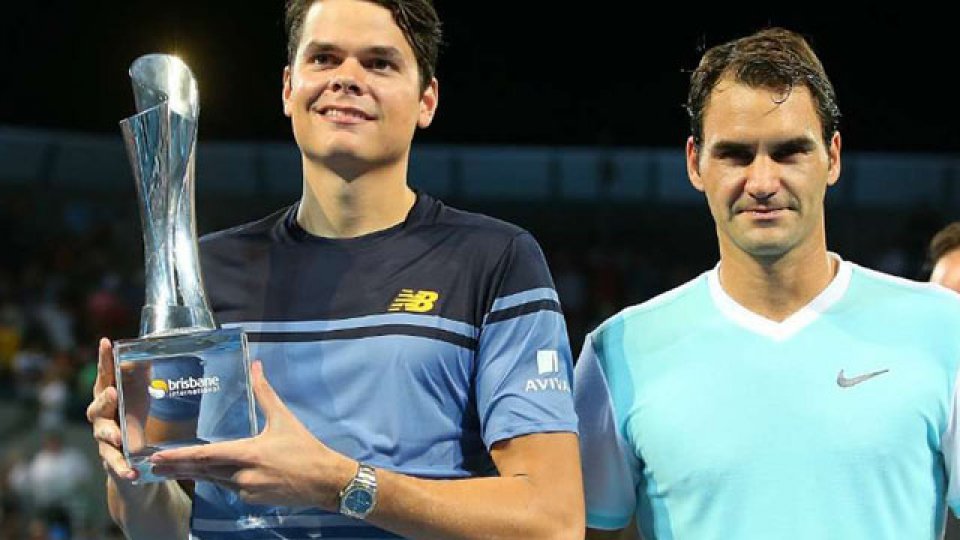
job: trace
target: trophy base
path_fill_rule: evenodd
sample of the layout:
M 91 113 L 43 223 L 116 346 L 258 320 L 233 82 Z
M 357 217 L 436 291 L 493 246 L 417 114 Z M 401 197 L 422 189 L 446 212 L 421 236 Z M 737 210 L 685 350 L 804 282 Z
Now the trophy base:
M 119 407 L 119 416 L 125 456 L 130 466 L 139 473 L 138 483 L 158 482 L 166 479 L 152 473 L 151 455 L 161 450 L 251 437 L 257 435 L 257 422 L 250 379 L 250 365 L 245 334 L 239 329 L 223 329 L 116 341 L 114 354 Z

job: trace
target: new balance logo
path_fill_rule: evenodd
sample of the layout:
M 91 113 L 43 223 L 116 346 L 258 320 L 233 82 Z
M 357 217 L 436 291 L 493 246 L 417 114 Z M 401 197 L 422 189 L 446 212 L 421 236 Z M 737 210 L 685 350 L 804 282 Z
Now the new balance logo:
M 401 311 L 419 313 L 425 313 L 434 309 L 435 304 L 439 297 L 437 292 L 424 290 L 416 291 L 409 289 L 402 289 L 390 306 L 388 312 L 397 312 Z
M 557 373 L 560 371 L 559 364 L 559 356 L 557 350 L 537 350 L 537 358 L 538 374 L 542 375 L 544 374 Z

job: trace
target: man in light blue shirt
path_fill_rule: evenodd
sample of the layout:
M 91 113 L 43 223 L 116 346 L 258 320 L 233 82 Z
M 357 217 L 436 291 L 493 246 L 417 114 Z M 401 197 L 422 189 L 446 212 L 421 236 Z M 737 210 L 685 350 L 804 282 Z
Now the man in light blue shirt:
M 693 130 L 686 147 L 688 173 L 694 187 L 704 193 L 716 224 L 721 263 L 693 281 L 611 318 L 589 335 L 574 375 L 587 508 L 588 538 L 619 538 L 633 518 L 645 540 L 932 539 L 942 537 L 946 508 L 960 506 L 960 484 L 957 480 L 956 383 L 960 346 L 960 301 L 953 293 L 866 270 L 826 250 L 823 203 L 826 189 L 837 182 L 841 168 L 841 142 L 834 91 L 818 59 L 803 38 L 787 30 L 772 28 L 709 50 L 692 76 L 688 105 Z

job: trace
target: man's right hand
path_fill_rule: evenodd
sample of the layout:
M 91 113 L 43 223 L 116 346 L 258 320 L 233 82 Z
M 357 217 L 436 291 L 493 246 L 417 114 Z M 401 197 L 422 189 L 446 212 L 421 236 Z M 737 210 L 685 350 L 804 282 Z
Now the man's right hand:
M 99 343 L 98 370 L 93 390 L 93 400 L 87 408 L 87 419 L 91 423 L 94 438 L 98 443 L 99 454 L 105 469 L 114 479 L 135 480 L 138 473 L 129 467 L 122 451 L 122 438 L 118 420 L 118 394 L 116 386 L 112 345 L 110 339 L 102 338 Z

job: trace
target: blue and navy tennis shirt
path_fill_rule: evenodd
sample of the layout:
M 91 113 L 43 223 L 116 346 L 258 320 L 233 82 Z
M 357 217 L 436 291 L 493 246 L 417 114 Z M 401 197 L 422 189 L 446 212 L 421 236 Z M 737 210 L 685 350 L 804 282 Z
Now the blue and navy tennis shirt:
M 496 475 L 488 449 L 498 441 L 540 432 L 577 432 L 571 389 L 571 355 L 557 294 L 540 248 L 528 231 L 491 218 L 454 209 L 421 192 L 404 222 L 386 230 L 347 240 L 314 237 L 298 226 L 296 204 L 254 223 L 210 235 L 201 240 L 201 257 L 206 289 L 218 322 L 224 327 L 241 327 L 248 333 L 251 358 L 262 360 L 266 377 L 289 408 L 320 441 L 339 452 L 373 466 L 420 477 L 445 479 Z M 311 508 L 262 507 L 245 504 L 236 494 L 202 481 L 196 486 L 191 525 L 193 538 L 206 540 L 260 538 L 392 538 L 396 537 L 357 520 Z M 168 421 L 190 413 L 153 404 L 151 414 Z M 227 418 L 206 418 L 200 410 L 200 423 L 231 421 Z

